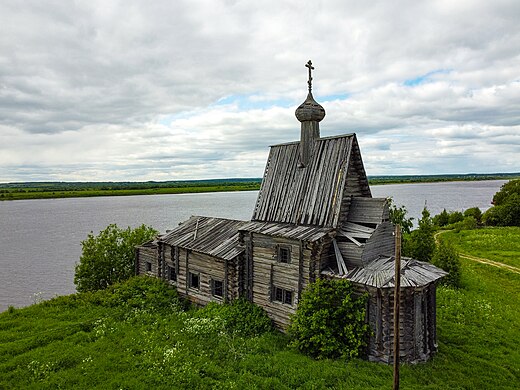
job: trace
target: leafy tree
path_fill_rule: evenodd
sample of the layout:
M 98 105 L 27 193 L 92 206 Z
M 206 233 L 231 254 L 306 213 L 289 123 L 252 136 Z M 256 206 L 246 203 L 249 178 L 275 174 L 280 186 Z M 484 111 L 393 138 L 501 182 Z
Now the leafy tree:
M 516 180 L 512 180 L 502 186 L 500 190 L 494 195 L 493 200 L 494 206 L 487 210 L 482 217 L 482 220 L 485 225 L 492 226 L 520 226 L 520 179 Z
M 493 196 L 492 205 L 499 206 L 506 203 L 507 199 L 514 194 L 520 195 L 520 178 L 515 180 L 511 180 L 503 185 L 499 191 Z
M 419 225 L 417 229 L 412 232 L 409 239 L 405 239 L 405 244 L 403 248 L 403 254 L 414 258 L 418 260 L 427 262 L 431 261 L 435 247 L 435 242 L 434 233 L 435 229 L 430 213 L 426 207 L 424 207 L 421 218 L 418 222 Z
M 74 280 L 78 292 L 93 291 L 104 289 L 113 284 L 127 279 L 134 275 L 135 246 L 139 245 L 154 238 L 158 232 L 150 227 L 143 225 L 134 229 L 129 228 L 123 229 L 114 224 L 110 224 L 96 236 L 91 231 L 86 240 L 82 241 L 82 254 L 80 258 L 80 262 L 76 264 Z
M 445 210 L 447 209 L 443 209 L 443 211 L 433 217 L 433 221 L 434 225 L 441 227 L 445 226 L 449 224 L 449 213 Z
M 406 207 L 402 205 L 398 207 L 394 204 L 392 198 L 389 198 L 389 218 L 391 222 L 395 225 L 400 225 L 403 233 L 409 234 L 413 225 L 413 217 L 408 218 L 406 215 L 407 213 Z
M 433 264 L 447 272 L 449 274 L 443 278 L 442 283 L 449 286 L 456 287 L 461 287 L 461 268 L 459 256 L 451 243 L 442 240 L 437 247 L 433 256 L 432 261 Z
M 295 313 L 292 317 L 292 322 L 288 330 L 292 341 L 292 345 L 297 347 L 301 352 L 315 358 L 329 358 L 344 357 L 351 358 L 359 356 L 363 349 L 367 345 L 370 327 L 365 321 L 366 309 L 366 295 L 357 298 L 354 294 L 351 283 L 347 280 L 328 280 L 320 279 L 309 285 L 304 291 Z
M 459 211 L 454 211 L 449 214 L 449 224 L 452 224 L 463 221 L 464 217 L 464 215 Z
M 478 224 L 482 223 L 481 222 L 482 214 L 481 210 L 477 207 L 473 207 L 464 211 L 464 216 L 465 218 L 469 217 L 473 217 L 477 223 Z

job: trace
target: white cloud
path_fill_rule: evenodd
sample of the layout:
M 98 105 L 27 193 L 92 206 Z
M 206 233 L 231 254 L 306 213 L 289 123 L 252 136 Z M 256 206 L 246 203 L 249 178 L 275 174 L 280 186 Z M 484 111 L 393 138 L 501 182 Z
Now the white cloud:
M 269 145 L 299 138 L 299 124 L 294 117 L 294 109 L 306 96 L 306 69 L 302 66 L 310 57 L 315 62 L 314 97 L 335 97 L 323 103 L 328 114 L 321 125 L 323 135 L 357 132 L 368 174 L 385 174 L 519 171 L 520 95 L 520 57 L 516 49 L 520 46 L 520 31 L 517 26 L 520 3 L 512 1 L 444 1 L 426 2 L 404 1 L 366 3 L 340 0 L 327 2 L 269 1 L 254 3 L 242 1 L 118 2 L 1 2 L 0 8 L 0 181 L 37 180 L 159 180 L 192 178 L 261 176 Z

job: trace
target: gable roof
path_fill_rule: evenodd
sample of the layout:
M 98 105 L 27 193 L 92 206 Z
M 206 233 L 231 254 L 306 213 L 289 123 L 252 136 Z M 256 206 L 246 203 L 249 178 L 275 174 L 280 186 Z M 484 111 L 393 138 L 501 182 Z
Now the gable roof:
M 239 246 L 239 235 L 238 231 L 246 222 L 244 221 L 218 218 L 197 216 L 193 216 L 186 221 L 182 223 L 176 228 L 160 238 L 160 241 L 172 246 L 177 246 L 226 260 L 230 260 L 242 253 L 244 249 Z
M 362 191 L 351 195 L 371 197 L 366 177 L 362 164 L 355 133 L 332 137 L 314 139 L 313 154 L 308 166 L 302 167 L 300 163 L 300 142 L 289 143 L 272 146 L 252 219 L 254 221 L 287 223 L 297 225 L 310 225 L 326 227 L 336 227 L 340 218 L 341 210 L 343 203 L 343 197 L 348 194 L 351 181 L 347 180 L 349 174 L 354 177 L 356 183 L 362 183 Z

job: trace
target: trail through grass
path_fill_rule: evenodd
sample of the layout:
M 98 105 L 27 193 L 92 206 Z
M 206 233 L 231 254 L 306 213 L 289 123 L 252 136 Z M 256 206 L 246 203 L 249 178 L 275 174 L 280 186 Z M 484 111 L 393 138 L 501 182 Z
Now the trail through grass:
M 470 256 L 488 259 L 500 263 L 506 264 L 515 267 L 520 270 L 520 227 L 489 227 L 475 230 L 449 231 L 443 232 L 440 236 L 451 241 L 459 252 Z

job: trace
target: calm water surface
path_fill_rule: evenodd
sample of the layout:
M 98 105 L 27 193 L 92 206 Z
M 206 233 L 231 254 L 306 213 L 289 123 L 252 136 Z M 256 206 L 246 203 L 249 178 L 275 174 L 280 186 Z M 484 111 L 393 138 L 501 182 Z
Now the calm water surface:
M 9 305 L 20 307 L 55 296 L 73 293 L 75 289 L 73 282 L 74 267 L 81 253 L 81 243 L 90 231 L 98 232 L 112 222 L 122 227 L 130 226 L 135 227 L 143 223 L 152 226 L 162 232 L 175 226 L 193 215 L 213 216 L 248 220 L 251 216 L 258 192 L 245 192 L 138 196 L 6 201 L 0 203 L 0 311 L 6 310 Z M 371 187 L 373 197 L 392 197 L 396 204 L 406 206 L 410 216 L 419 217 L 425 202 L 433 215 L 445 208 L 449 210 L 461 210 L 476 206 L 483 210 L 488 209 L 493 195 L 505 181 L 494 181 L 383 185 Z

